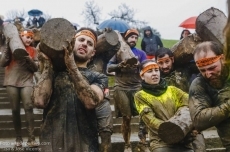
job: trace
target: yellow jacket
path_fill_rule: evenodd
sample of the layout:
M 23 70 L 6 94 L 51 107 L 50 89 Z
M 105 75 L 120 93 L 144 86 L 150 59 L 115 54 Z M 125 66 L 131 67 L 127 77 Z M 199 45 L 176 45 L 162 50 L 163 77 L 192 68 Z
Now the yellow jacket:
M 150 130 L 150 146 L 151 150 L 158 148 L 168 146 L 166 147 L 171 146 L 163 142 L 158 136 L 158 129 L 160 125 L 160 124 L 169 119 L 176 113 L 179 108 L 184 106 L 188 106 L 188 94 L 177 88 L 173 86 L 168 86 L 166 92 L 159 96 L 155 96 L 146 92 L 142 90 L 136 93 L 134 97 L 136 107 L 141 117 Z

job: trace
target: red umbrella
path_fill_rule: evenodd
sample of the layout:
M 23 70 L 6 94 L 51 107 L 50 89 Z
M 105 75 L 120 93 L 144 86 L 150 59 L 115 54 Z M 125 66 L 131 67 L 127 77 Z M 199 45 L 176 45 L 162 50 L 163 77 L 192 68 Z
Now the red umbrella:
M 196 22 L 197 16 L 192 16 L 194 17 L 191 17 L 183 21 L 179 26 L 180 27 L 194 29 L 196 28 Z

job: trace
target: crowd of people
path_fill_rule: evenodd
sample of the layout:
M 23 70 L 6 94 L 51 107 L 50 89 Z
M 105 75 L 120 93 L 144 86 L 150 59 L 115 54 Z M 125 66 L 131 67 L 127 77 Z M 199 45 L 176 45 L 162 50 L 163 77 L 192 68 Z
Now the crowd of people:
M 194 51 L 194 65 L 197 69 L 196 71 L 190 70 L 188 66 L 184 65 L 180 67 L 174 65 L 175 59 L 173 53 L 169 48 L 165 48 L 159 37 L 153 33 L 150 27 L 146 27 L 144 31 L 144 37 L 141 42 L 141 50 L 135 47 L 139 36 L 137 29 L 129 29 L 121 34 L 124 40 L 129 46 L 131 51 L 137 59 L 137 63 L 133 64 L 120 59 L 116 54 L 108 61 L 107 72 L 115 72 L 114 94 L 116 117 L 122 117 L 121 131 L 125 143 L 124 148 L 124 152 L 132 152 L 132 147 L 130 142 L 131 132 L 131 122 L 132 116 L 139 116 L 139 129 L 138 136 L 140 140 L 139 144 L 143 152 L 206 152 L 204 137 L 202 131 L 210 127 L 215 126 L 226 151 L 230 151 L 230 134 L 229 130 L 230 124 L 230 100 L 229 91 L 230 81 L 229 68 L 226 64 L 223 48 L 213 41 L 209 41 L 203 42 L 197 45 Z M 112 111 L 109 103 L 108 88 L 108 77 L 103 73 L 92 70 L 88 67 L 88 62 L 95 56 L 98 37 L 97 32 L 90 28 L 83 27 L 76 31 L 74 37 L 67 47 L 63 45 L 64 57 L 64 61 L 67 69 L 63 71 L 54 71 L 52 61 L 41 49 L 38 45 L 35 49 L 32 45 L 34 35 L 33 31 L 29 29 L 25 29 L 19 33 L 21 39 L 29 55 L 20 60 L 16 59 L 11 50 L 9 44 L 11 40 L 6 37 L 0 60 L 0 66 L 5 67 L 5 74 L 4 83 L 12 108 L 12 113 L 16 139 L 15 146 L 22 147 L 21 121 L 20 114 L 20 100 L 23 103 L 25 112 L 28 134 L 27 146 L 32 147 L 40 147 L 42 152 L 112 152 L 111 140 L 111 136 L 113 132 L 113 122 Z M 192 128 L 179 143 L 170 144 L 160 138 L 158 133 L 160 125 L 170 119 L 178 112 L 188 107 L 192 122 Z M 35 140 L 34 131 L 34 122 L 33 107 L 44 109 L 39 142 Z M 181 39 L 185 37 L 189 34 L 189 30 L 183 30 L 181 34 Z M 39 73 L 39 79 L 35 81 L 34 76 L 35 72 Z M 41 145 L 37 143 L 50 143 Z M 101 143 L 97 140 L 101 137 Z M 147 134 L 149 138 L 147 141 Z

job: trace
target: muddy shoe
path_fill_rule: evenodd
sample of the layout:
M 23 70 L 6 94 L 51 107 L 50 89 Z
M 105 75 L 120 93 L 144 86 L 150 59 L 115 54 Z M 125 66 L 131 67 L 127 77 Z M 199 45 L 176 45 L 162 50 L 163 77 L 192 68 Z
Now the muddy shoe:
M 128 145 L 127 143 L 125 146 L 124 152 L 132 152 L 132 149 L 130 144 Z
M 27 142 L 27 146 L 31 148 L 34 147 L 38 147 L 39 145 L 39 143 L 34 140 L 29 139 Z
M 22 147 L 23 141 L 21 136 L 18 136 L 16 139 L 15 147 Z
M 125 61 L 126 66 L 128 64 L 131 66 L 137 64 L 138 62 L 137 58 L 133 57 L 131 58 L 130 58 L 126 60 Z

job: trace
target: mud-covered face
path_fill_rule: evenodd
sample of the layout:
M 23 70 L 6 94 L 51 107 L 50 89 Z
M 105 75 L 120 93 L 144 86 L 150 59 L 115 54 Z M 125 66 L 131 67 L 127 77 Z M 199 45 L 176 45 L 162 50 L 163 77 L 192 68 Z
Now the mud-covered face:
M 131 48 L 135 47 L 138 39 L 138 36 L 136 35 L 132 35 L 127 39 L 127 43 Z
M 146 83 L 151 84 L 159 84 L 160 80 L 160 73 L 159 68 L 153 68 L 148 70 L 141 76 L 142 80 L 144 80 Z M 156 62 L 149 62 L 145 64 L 143 68 L 144 68 L 149 65 L 154 63 Z
M 174 58 L 173 57 L 169 57 L 168 53 L 167 55 L 166 53 L 165 56 L 161 57 L 162 58 L 157 57 L 157 63 L 159 66 L 160 70 L 163 74 L 167 74 L 171 72 L 173 67 Z
M 223 82 L 222 79 L 222 75 L 224 71 L 223 67 L 224 63 L 224 57 L 222 56 L 219 60 L 211 64 L 205 66 L 199 67 L 198 68 L 203 77 L 214 87 L 217 88 L 221 87 Z M 195 54 L 194 56 L 194 60 L 197 61 L 204 58 L 209 58 L 217 56 L 213 51 L 209 50 L 207 52 L 201 51 L 200 52 Z
M 94 44 L 94 40 L 90 37 L 85 35 L 81 35 L 77 37 L 75 43 L 74 50 L 73 48 L 75 60 L 81 62 L 85 62 L 89 60 L 93 55 L 94 57 L 95 51 L 94 46 L 97 44 Z
M 22 36 L 21 37 L 22 41 L 25 46 L 30 46 L 33 41 L 33 37 L 24 35 Z

